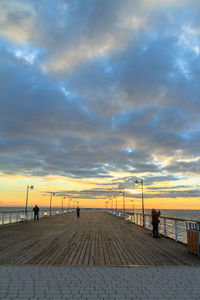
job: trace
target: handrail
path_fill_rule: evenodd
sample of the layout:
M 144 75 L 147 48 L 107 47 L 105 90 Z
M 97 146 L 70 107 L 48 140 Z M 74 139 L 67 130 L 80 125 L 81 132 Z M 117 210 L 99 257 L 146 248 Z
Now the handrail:
M 159 216 L 160 220 L 159 228 L 160 234 L 164 236 L 175 240 L 176 242 L 180 242 L 186 244 L 187 242 L 187 231 L 191 226 L 189 225 L 193 224 L 195 228 L 200 228 L 200 222 L 192 220 L 177 218 L 163 216 Z M 144 228 L 148 230 L 152 230 L 151 218 L 151 214 L 144 214 L 135 212 L 134 214 L 129 212 L 123 213 L 123 211 L 106 210 L 107 212 L 112 214 L 118 217 L 124 218 L 126 220 L 136 225 Z
M 176 218 L 164 216 L 160 215 L 159 218 L 168 219 L 180 221 L 194 223 L 200 223 L 200 221 L 198 220 L 192 220 L 188 219 Z M 142 215 L 144 214 L 140 213 L 136 212 L 134 214 Z M 151 218 L 151 214 L 145 214 L 143 215 L 145 216 L 150 216 Z M 133 213 L 129 212 L 127 214 L 131 215 Z M 122 213 L 124 212 L 120 211 L 118 211 Z
M 24 221 L 33 220 L 34 218 L 34 214 L 33 210 L 28 210 L 26 215 L 25 213 L 25 210 L 19 210 L 11 211 L 13 210 L 6 211 L 2 211 L 4 210 L 0 211 L 0 226 L 3 225 L 20 222 L 20 221 Z M 39 212 L 39 214 L 40 218 L 45 217 L 53 216 L 59 214 L 63 214 L 71 212 L 71 210 L 69 209 L 63 208 L 54 208 L 50 211 L 49 209 L 41 208 Z
M 23 210 L 17 210 L 13 211 L 15 210 L 11 210 L 3 211 L 5 210 L 0 210 L 0 213 L 15 213 L 19 212 L 20 213 L 24 213 L 25 211 L 25 209 L 21 209 Z M 52 208 L 52 211 L 63 210 L 68 210 L 68 208 L 62 208 L 64 209 L 60 208 Z M 41 208 L 40 207 L 40 211 L 49 211 L 49 209 Z M 28 210 L 26 211 L 28 212 L 32 212 L 34 211 L 30 209 Z

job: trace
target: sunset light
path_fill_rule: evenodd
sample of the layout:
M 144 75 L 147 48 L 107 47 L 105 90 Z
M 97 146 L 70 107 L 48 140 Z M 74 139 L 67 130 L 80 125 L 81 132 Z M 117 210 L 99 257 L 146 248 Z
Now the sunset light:
M 129 0 L 121 1 L 73 1 L 61 0 L 57 1 L 4 0 L 0 2 L 0 113 L 1 117 L 0 146 L 1 155 L 0 162 L 0 207 L 25 206 L 27 185 L 33 185 L 34 189 L 29 193 L 28 205 L 49 206 L 48 193 L 56 192 L 52 206 L 60 206 L 62 196 L 66 198 L 66 207 L 70 197 L 82 207 L 95 207 L 104 208 L 106 200 L 113 196 L 119 197 L 119 208 L 123 206 L 120 191 L 125 189 L 127 201 L 133 197 L 141 210 L 141 187 L 134 184 L 136 180 L 144 180 L 145 208 L 188 209 L 200 209 L 200 159 L 199 82 L 200 56 L 199 1 L 142 0 L 137 2 Z

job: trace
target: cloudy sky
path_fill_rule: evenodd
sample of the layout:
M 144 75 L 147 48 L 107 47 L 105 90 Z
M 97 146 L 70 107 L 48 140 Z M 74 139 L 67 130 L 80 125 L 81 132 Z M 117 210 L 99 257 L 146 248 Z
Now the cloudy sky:
M 56 191 L 58 195 L 82 199 L 82 205 L 103 206 L 106 199 L 123 189 L 132 190 L 132 196 L 139 197 L 139 187 L 134 186 L 134 180 L 143 178 L 145 184 L 146 206 L 150 207 L 155 204 L 159 207 L 200 208 L 199 200 L 200 188 L 199 181 L 200 167 L 200 0 L 30 0 L 0 0 L 0 183 L 3 191 L 0 200 L 0 205 L 23 204 L 26 184 L 34 184 L 36 188 L 31 197 L 42 197 L 50 191 Z

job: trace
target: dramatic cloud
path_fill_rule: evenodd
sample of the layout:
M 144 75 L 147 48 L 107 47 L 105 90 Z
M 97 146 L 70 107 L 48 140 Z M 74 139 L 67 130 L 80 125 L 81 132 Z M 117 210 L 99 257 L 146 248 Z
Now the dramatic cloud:
M 199 119 L 200 103 L 199 95 L 200 87 L 200 2 L 193 0 L 144 0 L 140 1 L 126 0 L 84 0 L 35 1 L 1 0 L 0 5 L 0 167 L 1 173 L 39 176 L 58 175 L 74 178 L 105 178 L 105 185 L 110 184 L 117 188 L 132 185 L 135 178 L 145 178 L 147 185 L 159 184 L 164 179 L 176 182 L 190 176 L 195 176 L 200 173 L 199 157 L 200 137 L 200 123 Z

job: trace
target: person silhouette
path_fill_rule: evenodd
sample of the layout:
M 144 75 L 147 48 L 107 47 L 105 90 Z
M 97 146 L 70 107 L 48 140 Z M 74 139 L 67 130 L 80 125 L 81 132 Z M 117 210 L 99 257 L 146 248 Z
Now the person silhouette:
M 76 208 L 77 218 L 79 218 L 80 214 L 80 208 L 78 207 Z
M 36 204 L 34 208 L 33 207 L 34 217 L 34 222 L 36 219 L 36 217 L 38 221 L 39 219 L 39 208 Z
M 152 221 L 151 223 L 153 227 L 153 229 L 152 233 L 154 238 L 159 238 L 158 227 L 158 226 L 160 222 L 159 217 L 161 213 L 160 214 L 160 210 L 156 211 L 155 209 L 152 209 L 151 213 Z

